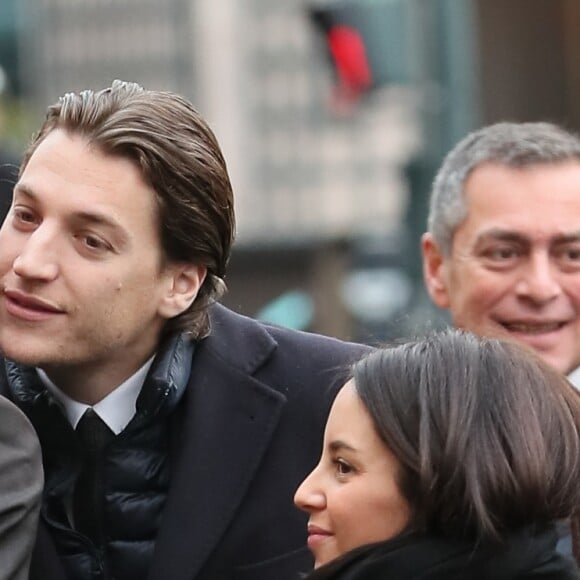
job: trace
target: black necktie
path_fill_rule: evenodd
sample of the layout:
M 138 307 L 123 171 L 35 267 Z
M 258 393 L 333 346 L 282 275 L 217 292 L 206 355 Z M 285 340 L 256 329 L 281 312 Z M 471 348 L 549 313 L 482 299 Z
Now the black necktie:
M 93 409 L 89 408 L 84 413 L 75 430 L 79 438 L 82 452 L 82 463 L 80 475 L 75 488 L 73 505 L 74 521 L 75 529 L 87 536 L 97 545 L 101 544 L 103 540 L 102 534 L 103 530 L 102 520 L 104 508 L 103 503 L 104 498 L 103 481 L 103 465 L 104 449 L 108 442 L 114 438 L 114 434 Z

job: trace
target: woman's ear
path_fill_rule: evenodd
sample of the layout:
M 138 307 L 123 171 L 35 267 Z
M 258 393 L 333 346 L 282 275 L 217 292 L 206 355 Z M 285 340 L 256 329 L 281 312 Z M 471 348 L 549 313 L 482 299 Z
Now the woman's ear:
M 177 263 L 169 266 L 167 274 L 168 280 L 167 290 L 160 303 L 159 312 L 163 317 L 168 319 L 173 318 L 186 311 L 195 300 L 207 274 L 207 268 L 204 266 L 186 263 Z

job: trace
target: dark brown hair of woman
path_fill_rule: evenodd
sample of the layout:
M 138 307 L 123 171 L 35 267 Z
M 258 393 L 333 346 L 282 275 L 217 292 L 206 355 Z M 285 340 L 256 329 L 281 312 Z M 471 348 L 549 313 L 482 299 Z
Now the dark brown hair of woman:
M 518 345 L 457 330 L 448 330 L 418 341 L 376 351 L 352 367 L 357 392 L 370 414 L 377 432 L 402 465 L 399 487 L 415 510 L 411 528 L 437 533 L 501 540 L 503 533 L 529 524 L 540 524 L 571 516 L 580 500 L 580 396 L 559 373 L 538 359 L 532 351 Z

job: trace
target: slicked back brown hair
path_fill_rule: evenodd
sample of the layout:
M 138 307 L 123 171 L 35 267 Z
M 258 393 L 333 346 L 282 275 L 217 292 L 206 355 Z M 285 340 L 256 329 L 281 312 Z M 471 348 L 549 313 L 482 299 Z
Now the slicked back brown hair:
M 580 501 L 580 396 L 560 374 L 522 346 L 498 340 L 478 337 L 465 331 L 449 330 L 421 340 L 377 351 L 355 365 L 353 375 L 357 392 L 369 412 L 378 434 L 402 465 L 399 481 L 401 490 L 415 510 L 412 527 L 431 532 L 499 540 L 507 530 L 570 516 Z
M 197 338 L 208 332 L 208 306 L 225 291 L 224 277 L 235 230 L 233 194 L 225 162 L 215 136 L 202 117 L 187 100 L 173 93 L 147 90 L 134 83 L 115 81 L 111 87 L 98 91 L 87 90 L 80 93 L 68 93 L 48 109 L 42 126 L 25 153 L 21 167 L 22 172 L 38 146 L 52 130 L 61 129 L 72 135 L 78 135 L 105 154 L 127 158 L 136 164 L 147 184 L 155 191 L 163 256 L 166 262 L 186 262 L 205 266 L 208 273 L 195 301 L 187 311 L 167 322 L 166 331 L 180 330 L 189 332 Z

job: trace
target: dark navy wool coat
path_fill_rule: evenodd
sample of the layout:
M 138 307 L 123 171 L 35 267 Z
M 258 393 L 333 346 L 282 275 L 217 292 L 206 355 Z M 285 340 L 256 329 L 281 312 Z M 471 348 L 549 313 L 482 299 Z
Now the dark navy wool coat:
M 197 345 L 194 353 L 189 383 L 180 405 L 181 428 L 172 451 L 173 465 L 171 483 L 148 580 L 297 580 L 300 573 L 311 570 L 312 562 L 306 546 L 306 517 L 293 506 L 294 491 L 319 460 L 326 419 L 333 399 L 346 377 L 350 363 L 363 355 L 368 348 L 325 337 L 264 325 L 217 305 L 212 308 L 211 334 Z M 48 531 L 41 522 L 31 569 L 31 580 L 66 580 Z M 7 392 L 6 378 L 0 375 L 0 392 Z

